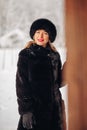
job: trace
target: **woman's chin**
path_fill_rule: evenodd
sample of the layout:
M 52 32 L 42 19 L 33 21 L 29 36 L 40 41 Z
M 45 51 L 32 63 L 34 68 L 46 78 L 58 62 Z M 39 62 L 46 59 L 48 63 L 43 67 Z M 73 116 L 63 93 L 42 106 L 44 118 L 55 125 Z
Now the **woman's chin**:
M 37 42 L 36 44 L 40 46 L 44 46 L 43 47 L 47 45 L 42 42 Z

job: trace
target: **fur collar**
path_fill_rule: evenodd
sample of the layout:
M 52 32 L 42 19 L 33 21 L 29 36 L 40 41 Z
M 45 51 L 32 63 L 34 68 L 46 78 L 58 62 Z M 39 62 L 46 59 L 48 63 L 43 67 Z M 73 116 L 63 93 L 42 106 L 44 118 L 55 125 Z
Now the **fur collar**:
M 33 44 L 37 44 L 33 41 L 30 41 L 26 43 L 25 48 L 31 48 L 29 47 Z M 51 44 L 53 43 L 48 43 L 50 48 L 53 50 L 51 51 L 57 52 L 57 50 L 54 46 L 54 45 Z

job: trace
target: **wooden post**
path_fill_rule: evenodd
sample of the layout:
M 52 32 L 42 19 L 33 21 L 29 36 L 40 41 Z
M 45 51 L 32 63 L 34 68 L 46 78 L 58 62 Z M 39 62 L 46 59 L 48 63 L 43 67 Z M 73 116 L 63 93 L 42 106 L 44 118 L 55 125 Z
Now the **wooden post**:
M 65 75 L 64 75 L 68 84 L 68 110 L 69 114 L 68 123 L 68 130 L 87 130 L 87 0 L 65 0 L 65 33 L 67 52 L 67 62 L 65 70 Z

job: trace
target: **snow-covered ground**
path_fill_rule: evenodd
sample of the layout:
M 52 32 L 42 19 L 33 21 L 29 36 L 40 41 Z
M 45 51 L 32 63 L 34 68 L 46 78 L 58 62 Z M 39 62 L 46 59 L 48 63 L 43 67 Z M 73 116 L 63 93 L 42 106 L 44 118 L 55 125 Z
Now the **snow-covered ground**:
M 0 130 L 15 130 L 17 129 L 17 125 L 19 117 L 16 98 L 15 82 L 16 66 L 18 57 L 18 53 L 20 49 L 1 49 L 0 52 Z M 62 89 L 61 87 L 61 91 L 63 98 L 65 102 L 66 110 L 66 114 L 67 112 L 67 87 L 63 87 Z M 62 63 L 65 61 L 65 51 L 63 49 L 59 49 L 59 51 L 61 55 Z
M 1 70 L 0 77 L 0 130 L 16 130 L 18 118 L 19 114 L 18 116 L 17 107 L 16 99 L 15 88 L 15 72 L 12 72 L 7 70 L 2 72 Z
M 19 50 L 20 49 L 1 49 L 0 52 L 0 130 L 16 130 L 19 116 L 18 113 L 17 106 L 16 97 L 15 82 L 16 66 L 17 62 L 17 58 Z

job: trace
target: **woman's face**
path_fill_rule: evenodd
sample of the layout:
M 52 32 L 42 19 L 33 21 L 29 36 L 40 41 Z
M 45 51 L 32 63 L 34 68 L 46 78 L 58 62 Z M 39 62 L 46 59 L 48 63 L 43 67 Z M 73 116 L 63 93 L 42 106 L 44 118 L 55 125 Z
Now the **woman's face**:
M 45 30 L 41 29 L 40 29 L 36 31 L 34 35 L 34 40 L 36 44 L 41 46 L 46 47 L 47 42 L 48 44 L 49 39 L 49 35 Z

